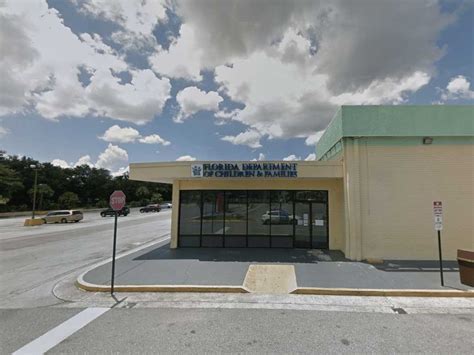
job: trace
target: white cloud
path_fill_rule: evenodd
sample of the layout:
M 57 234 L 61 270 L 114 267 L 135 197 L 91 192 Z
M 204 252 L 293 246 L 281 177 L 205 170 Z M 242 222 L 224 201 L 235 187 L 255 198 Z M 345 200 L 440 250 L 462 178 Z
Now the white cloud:
M 358 91 L 344 93 L 336 96 L 328 89 L 328 76 L 320 74 L 309 74 L 301 70 L 300 66 L 293 63 L 288 64 L 261 51 L 246 59 L 234 61 L 233 66 L 220 66 L 216 68 L 216 81 L 220 83 L 222 89 L 234 100 L 246 104 L 245 108 L 237 113 L 233 118 L 251 127 L 262 134 L 268 134 L 270 138 L 279 137 L 308 137 L 308 132 L 324 130 L 336 111 L 338 106 L 345 104 L 372 104 L 395 103 L 403 102 L 406 94 L 417 90 L 423 86 L 429 81 L 429 77 L 426 73 L 416 72 L 409 76 L 398 79 L 387 78 L 381 81 L 375 80 L 367 87 Z
M 117 125 L 114 125 L 107 129 L 103 135 L 104 136 L 98 137 L 101 139 L 108 142 L 127 143 L 134 142 L 140 137 L 140 133 L 135 129 L 131 127 L 126 127 L 122 128 Z
M 55 159 L 51 161 L 51 164 L 62 168 L 73 168 L 78 166 L 87 165 L 90 167 L 94 167 L 94 165 L 91 160 L 91 158 L 88 154 L 84 156 L 80 157 L 76 163 L 69 163 L 64 160 L 60 159 Z
M 317 132 L 308 136 L 305 141 L 305 144 L 309 146 L 314 146 L 318 142 L 325 131 L 323 130 L 318 132 Z
M 120 120 L 133 122 L 137 124 L 143 124 L 152 120 L 156 114 L 160 114 L 166 102 L 170 96 L 171 85 L 168 79 L 158 79 L 150 69 L 137 71 L 131 70 L 132 79 L 131 83 L 121 84 L 119 78 L 115 77 L 108 71 L 97 71 L 91 78 L 92 82 L 86 89 L 86 93 L 98 115 L 102 116 L 111 117 Z
M 368 85 L 375 79 L 403 76 L 418 70 L 431 71 L 433 64 L 444 52 L 435 44 L 440 31 L 453 21 L 453 16 L 442 12 L 437 1 L 428 0 L 408 1 L 401 5 L 394 1 L 363 0 L 355 2 L 342 0 L 320 1 L 295 1 L 272 3 L 271 9 L 253 0 L 242 0 L 237 3 L 225 1 L 220 2 L 183 0 L 179 2 L 178 12 L 195 37 L 188 46 L 193 49 L 200 49 L 199 54 L 191 57 L 189 61 L 215 65 L 232 62 L 237 58 L 244 58 L 256 51 L 274 46 L 287 62 L 312 55 L 310 65 L 329 75 L 330 87 L 338 93 Z M 403 26 L 400 25 L 399 18 L 403 18 Z
M 239 109 L 235 109 L 235 110 L 228 111 L 224 110 L 219 110 L 221 111 L 216 112 L 214 116 L 217 118 L 224 119 L 233 119 L 240 111 Z
M 8 134 L 9 134 L 9 130 L 8 129 L 1 126 L 0 127 L 0 138 L 2 138 Z
M 176 159 L 176 161 L 196 161 L 196 158 L 192 156 L 188 155 L 183 155 L 185 156 L 181 156 Z
M 474 99 L 474 91 L 470 89 L 470 82 L 466 77 L 462 75 L 457 76 L 452 78 L 448 84 L 445 91 L 442 92 L 441 99 L 444 100 L 469 99 Z
M 157 50 L 153 55 L 149 57 L 149 63 L 154 71 L 172 78 L 182 78 L 193 81 L 199 81 L 203 78 L 200 73 L 203 66 L 201 60 L 203 53 L 202 49 L 198 45 L 198 41 L 196 37 L 195 28 L 191 27 L 184 23 L 181 27 L 179 33 L 179 39 L 174 41 L 167 50 L 157 45 Z
M 415 92 L 425 85 L 430 81 L 430 77 L 427 73 L 421 72 L 415 72 L 405 77 L 399 78 L 387 78 L 381 81 L 375 80 L 367 87 L 361 90 L 353 92 L 343 93 L 337 96 L 331 97 L 331 102 L 337 105 L 373 104 L 394 103 L 401 103 L 405 101 L 405 94 Z
M 85 155 L 80 157 L 76 163 L 69 163 L 64 160 L 60 159 L 55 159 L 51 161 L 51 164 L 62 168 L 73 168 L 84 165 L 88 165 L 90 167 L 101 168 L 109 170 L 113 176 L 123 175 L 123 173 L 128 171 L 128 166 L 123 167 L 123 164 L 128 162 L 128 155 L 127 151 L 113 144 L 109 143 L 108 147 L 101 153 L 100 153 L 97 161 L 94 165 L 90 156 L 91 155 Z
M 94 167 L 94 164 L 92 163 L 90 155 L 85 155 L 81 157 L 80 157 L 76 163 L 75 162 L 74 167 L 85 165 L 87 165 L 90 167 Z
M 71 167 L 69 163 L 68 164 L 65 160 L 59 159 L 55 159 L 51 161 L 51 165 L 63 168 L 69 168 Z
M 121 29 L 112 34 L 112 39 L 128 48 L 140 48 L 145 44 L 154 45 L 156 42 L 152 32 L 157 24 L 167 20 L 166 12 L 165 1 L 159 0 L 86 0 L 77 3 L 81 6 L 82 11 L 99 18 L 102 18 L 120 25 Z
M 111 175 L 115 177 L 125 175 L 123 174 L 129 173 L 129 166 L 125 166 L 127 167 L 120 167 L 118 170 L 114 171 L 111 172 Z
M 215 68 L 215 78 L 220 87 L 219 92 L 227 94 L 231 99 L 245 105 L 244 109 L 230 112 L 224 108 L 215 115 L 221 125 L 227 119 L 236 120 L 269 137 L 309 137 L 308 132 L 324 130 L 340 104 L 397 104 L 405 101 L 408 96 L 428 83 L 434 72 L 435 63 L 445 51 L 437 45 L 437 39 L 442 30 L 453 21 L 454 16 L 442 11 L 437 1 L 425 0 L 399 3 L 389 1 L 365 0 L 354 2 L 341 0 L 280 2 L 271 5 L 271 11 L 260 3 L 252 0 L 212 2 L 204 0 L 199 2 L 184 0 L 178 2 L 177 10 L 183 22 L 180 33 L 168 51 L 160 48 L 150 60 L 154 70 L 165 75 L 193 80 L 201 80 L 201 70 Z M 403 27 L 398 21 L 403 17 Z
M 181 122 L 196 113 L 200 111 L 217 111 L 219 107 L 219 103 L 223 101 L 223 99 L 217 92 L 211 91 L 207 93 L 203 91 L 196 87 L 192 86 L 193 87 L 188 87 L 179 92 L 176 96 L 176 100 L 180 107 L 180 111 L 179 112 L 174 119 L 175 122 Z
M 229 142 L 235 145 L 246 145 L 252 148 L 259 148 L 263 146 L 260 143 L 261 134 L 258 131 L 254 130 L 247 130 L 247 131 L 239 133 L 238 135 L 234 136 L 230 136 L 230 135 L 222 137 L 221 140 Z
M 165 146 L 171 143 L 157 134 L 152 134 L 147 136 L 143 136 L 135 129 L 131 127 L 126 127 L 122 128 L 118 125 L 114 125 L 107 129 L 103 136 L 99 137 L 101 139 L 108 142 L 123 143 L 133 143 L 137 141 L 141 143 L 148 144 L 161 144 Z
M 255 158 L 250 161 L 261 161 L 265 160 L 266 157 L 265 156 L 263 153 L 259 153 L 259 154 L 258 158 Z
M 293 154 L 292 154 L 288 156 L 283 158 L 283 161 L 300 161 L 301 159 L 301 157 L 299 157 Z
M 315 161 L 316 159 L 316 155 L 315 153 L 311 153 L 303 160 L 308 161 Z
M 48 6 L 45 0 L 33 2 L 5 0 L 6 6 L 0 9 L 0 41 L 9 50 L 0 52 L 0 115 L 36 110 L 43 117 L 56 120 L 64 116 L 100 116 L 140 124 L 148 123 L 161 113 L 170 95 L 171 84 L 169 78 L 182 78 L 193 81 L 201 81 L 203 70 L 213 71 L 220 90 L 206 93 L 195 86 L 183 89 L 176 97 L 180 111 L 174 119 L 178 123 L 203 110 L 214 112 L 218 124 L 235 120 L 247 126 L 246 132 L 222 138 L 232 143 L 260 147 L 260 142 L 255 133 L 270 138 L 298 137 L 306 139 L 306 143 L 316 141 L 314 133 L 325 129 L 340 104 L 399 104 L 429 82 L 435 71 L 435 64 L 443 55 L 444 49 L 439 47 L 439 35 L 455 18 L 436 1 L 424 0 L 403 2 L 371 0 L 285 1 L 267 4 L 251 0 L 232 1 L 152 0 L 70 0 L 87 15 L 113 22 L 117 30 L 105 42 L 99 35 L 85 33 L 77 35 L 69 29 L 58 11 Z M 152 32 L 157 25 L 167 21 L 166 7 L 175 10 L 181 23 L 179 33 L 167 49 L 157 44 Z M 137 69 L 126 62 L 123 50 L 118 51 L 105 43 L 111 39 L 126 49 L 146 48 L 141 54 L 154 50 L 147 60 L 152 69 Z M 474 96 L 467 78 L 460 76 L 453 79 L 442 93 L 442 99 L 468 99 Z M 233 110 L 223 107 L 223 97 L 227 96 L 244 108 Z M 82 83 L 77 76 L 86 71 L 90 76 L 90 83 Z M 131 78 L 130 82 L 123 81 L 117 76 L 125 71 Z M 156 138 L 139 137 L 145 141 L 160 140 Z
M 147 144 L 161 144 L 164 146 L 166 146 L 170 144 L 170 142 L 164 139 L 157 134 L 151 134 L 153 135 L 146 136 L 142 138 L 139 139 L 139 142 Z
M 65 26 L 57 10 L 48 8 L 46 1 L 27 2 L 7 0 L 0 10 L 2 25 L 0 32 L 1 43 L 12 49 L 2 52 L 0 59 L 0 75 L 4 84 L 0 88 L 0 115 L 35 109 L 45 118 L 54 119 L 64 116 L 79 116 L 91 115 L 108 117 L 140 124 L 152 120 L 154 116 L 160 113 L 169 95 L 171 85 L 168 79 L 156 77 L 150 69 L 138 70 L 130 69 L 128 65 L 116 51 L 104 43 L 99 35 L 85 33 L 78 36 Z M 111 73 L 119 73 L 125 71 L 132 77 L 131 83 L 123 83 Z M 79 80 L 80 69 L 88 72 L 91 76 L 87 86 Z
M 127 151 L 123 149 L 118 146 L 109 143 L 108 147 L 99 155 L 97 162 L 95 165 L 98 168 L 102 168 L 107 169 L 111 171 L 115 171 L 122 167 L 124 162 L 128 162 L 128 155 Z

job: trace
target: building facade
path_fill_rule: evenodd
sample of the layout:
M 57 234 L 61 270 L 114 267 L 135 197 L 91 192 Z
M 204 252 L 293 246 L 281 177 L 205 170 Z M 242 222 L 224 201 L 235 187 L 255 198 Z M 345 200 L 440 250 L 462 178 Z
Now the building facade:
M 342 106 L 316 146 L 317 161 L 293 162 L 279 161 L 257 162 L 186 162 L 140 163 L 130 165 L 130 179 L 173 184 L 173 204 L 171 234 L 171 247 L 306 248 L 326 248 L 340 250 L 350 259 L 359 260 L 370 258 L 393 259 L 437 259 L 437 240 L 433 225 L 432 201 L 442 201 L 444 206 L 443 225 L 443 246 L 445 257 L 454 260 L 457 248 L 474 249 L 474 106 Z

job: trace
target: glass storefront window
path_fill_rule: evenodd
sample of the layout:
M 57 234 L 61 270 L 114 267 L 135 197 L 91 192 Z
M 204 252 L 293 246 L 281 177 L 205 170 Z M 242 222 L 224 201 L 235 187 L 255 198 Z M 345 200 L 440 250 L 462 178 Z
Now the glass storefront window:
M 224 192 L 220 191 L 203 191 L 203 203 L 202 226 L 202 235 L 222 235 L 224 231 Z
M 265 220 L 265 215 L 270 209 L 269 191 L 248 191 L 248 235 L 270 235 L 270 223 Z
M 247 195 L 246 191 L 227 191 L 225 197 L 225 235 L 246 235 L 247 231 Z
M 273 247 L 290 248 L 294 247 L 309 248 L 328 248 L 328 191 L 257 190 L 235 190 L 217 191 L 205 190 L 201 191 L 191 190 L 180 191 L 179 230 L 179 246 L 188 247 Z
M 269 215 L 267 215 L 271 225 L 271 236 L 293 236 L 294 213 L 293 208 L 293 193 L 290 191 L 271 191 L 271 209 Z
M 201 231 L 201 191 L 181 191 L 180 219 L 180 235 L 200 235 Z
M 323 202 L 327 202 L 327 191 L 297 191 L 295 194 L 295 200 L 300 201 L 308 201 Z

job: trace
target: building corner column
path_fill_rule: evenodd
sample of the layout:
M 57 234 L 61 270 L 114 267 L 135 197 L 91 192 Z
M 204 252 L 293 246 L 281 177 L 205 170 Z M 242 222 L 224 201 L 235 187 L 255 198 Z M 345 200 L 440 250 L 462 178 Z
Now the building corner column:
M 360 179 L 360 150 L 358 137 L 345 140 L 344 145 L 344 186 L 346 233 L 346 257 L 352 260 L 358 261 L 362 260 L 362 236 L 361 205 L 361 195 L 360 190 L 361 186 Z
M 180 180 L 173 180 L 172 197 L 172 211 L 171 230 L 171 234 L 170 249 L 174 249 L 178 247 L 178 229 L 180 202 Z

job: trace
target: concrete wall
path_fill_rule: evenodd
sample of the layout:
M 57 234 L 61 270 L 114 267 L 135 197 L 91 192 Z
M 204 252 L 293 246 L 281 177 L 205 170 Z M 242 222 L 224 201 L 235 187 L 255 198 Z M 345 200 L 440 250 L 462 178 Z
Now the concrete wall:
M 422 137 L 399 138 L 344 138 L 345 207 L 346 213 L 347 257 L 358 260 L 371 257 L 389 259 L 438 259 L 437 239 L 433 223 L 432 201 L 439 200 L 443 202 L 444 212 L 444 228 L 442 235 L 444 258 L 455 260 L 457 248 L 474 249 L 474 146 L 472 137 L 458 138 L 436 137 L 432 145 L 422 145 Z
M 173 206 L 179 206 L 179 190 L 233 190 L 264 190 L 268 189 L 285 190 L 327 190 L 329 201 L 329 248 L 333 249 L 345 251 L 344 203 L 343 182 L 342 178 L 301 179 L 296 179 L 201 179 L 175 180 L 173 183 Z M 173 208 L 172 215 L 172 229 L 171 248 L 177 248 L 178 214 L 178 208 Z
M 170 183 L 176 180 L 191 178 L 191 167 L 193 164 L 208 163 L 204 161 L 196 161 L 192 162 L 188 161 L 182 162 L 168 162 L 146 163 L 130 163 L 130 179 L 134 180 L 155 182 Z M 315 161 L 297 161 L 299 162 L 292 162 L 297 164 L 297 172 L 298 178 L 342 178 L 343 174 L 343 164 L 339 161 L 327 161 L 323 162 Z M 241 180 L 241 178 L 226 178 L 226 180 Z M 267 163 L 262 160 L 255 163 Z M 272 161 L 272 163 L 280 163 L 277 161 Z M 238 163 L 235 160 L 231 163 Z M 252 182 L 254 178 L 249 178 Z

